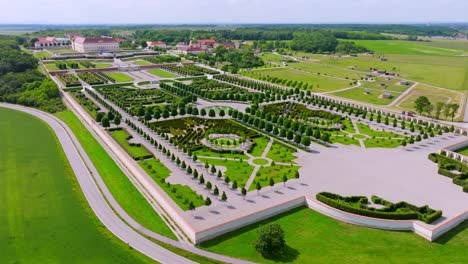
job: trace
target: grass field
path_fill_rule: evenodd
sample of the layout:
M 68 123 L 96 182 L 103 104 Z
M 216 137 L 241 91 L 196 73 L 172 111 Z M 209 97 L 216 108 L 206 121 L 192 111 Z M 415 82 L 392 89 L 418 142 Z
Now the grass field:
M 133 81 L 133 78 L 124 73 L 116 72 L 111 72 L 107 73 L 104 73 L 114 79 L 117 82 L 126 82 Z
M 415 111 L 415 100 L 420 96 L 426 96 L 434 105 L 438 102 L 449 103 L 456 103 L 460 105 L 464 105 L 465 96 L 460 92 L 443 89 L 434 88 L 426 85 L 419 84 L 412 89 L 409 93 L 399 100 L 393 108 L 404 110 Z M 440 118 L 445 118 L 442 114 Z
M 411 232 L 397 232 L 373 229 L 347 224 L 320 214 L 308 208 L 301 207 L 259 223 L 254 224 L 204 243 L 200 246 L 204 249 L 261 263 L 380 263 L 466 263 L 466 249 L 468 245 L 468 221 L 466 221 L 434 242 L 431 243 Z M 285 252 L 277 259 L 266 259 L 256 252 L 253 245 L 258 227 L 268 223 L 279 223 L 285 232 L 285 238 L 287 245 Z
M 247 160 L 249 157 L 244 154 L 238 153 L 220 153 L 212 151 L 206 148 L 202 148 L 202 149 L 192 152 L 198 156 L 216 157 L 225 158 L 230 158 Z
M 55 62 L 46 62 L 48 63 L 44 63 L 45 67 L 50 71 L 58 71 L 62 69 L 60 69 L 56 66 Z M 79 63 L 78 64 L 78 68 L 80 69 L 84 69 L 84 66 Z M 70 70 L 69 66 L 68 68 L 67 66 L 67 70 Z
M 158 215 L 143 196 L 136 188 L 104 149 L 74 114 L 70 110 L 55 114 L 68 125 L 74 133 L 80 142 L 101 176 L 114 197 L 124 210 L 133 218 L 142 225 L 151 230 L 162 235 L 175 239 L 175 236 Z
M 381 95 L 385 92 L 382 90 L 371 90 L 373 89 L 368 90 L 365 88 L 354 88 L 348 90 L 337 92 L 330 94 L 336 96 L 350 99 L 363 102 L 368 103 L 379 105 L 386 105 L 392 102 L 395 98 L 399 96 L 400 93 L 393 92 L 389 92 L 392 94 L 392 98 L 382 98 Z M 370 93 L 366 93 L 367 90 Z
M 311 73 L 301 71 L 289 68 L 280 68 L 276 69 L 271 69 L 257 70 L 251 71 L 256 74 L 261 74 L 267 76 L 275 77 L 294 81 L 301 81 L 306 82 L 313 85 L 312 92 L 325 92 L 332 91 L 352 86 L 348 80 L 344 80 L 321 76 Z M 248 77 L 258 78 L 255 75 L 251 76 Z
M 133 145 L 129 143 L 128 139 L 131 135 L 127 131 L 122 129 L 123 130 L 119 130 L 111 131 L 110 134 L 119 144 L 123 148 L 128 152 L 130 156 L 131 156 L 135 159 L 137 159 L 151 155 L 152 155 L 152 153 L 142 145 Z
M 95 67 L 98 68 L 107 68 L 112 67 L 112 64 L 108 63 L 95 63 Z
M 55 53 L 75 53 L 78 52 L 72 49 L 69 49 L 65 48 L 63 49 L 48 49 L 50 52 Z
M 282 56 L 276 54 L 270 53 L 265 53 L 260 56 L 264 61 L 279 64 L 282 62 L 283 58 Z
M 431 55 L 450 56 L 461 55 L 463 52 L 454 49 L 450 49 L 439 47 L 420 44 L 423 42 L 416 42 L 400 40 L 352 40 L 357 44 L 365 47 L 371 50 L 382 53 L 397 54 L 410 54 L 427 55 Z
M 298 166 L 273 165 L 266 167 L 261 167 L 257 173 L 255 178 L 253 182 L 250 186 L 249 191 L 256 190 L 256 183 L 259 182 L 263 188 L 270 188 L 270 179 L 273 179 L 275 184 L 278 183 L 282 183 L 283 177 L 284 175 L 289 179 L 293 179 L 297 170 L 301 167 Z
M 385 54 L 389 61 L 380 61 L 377 55 L 361 55 L 357 57 L 342 57 L 318 55 L 312 56 L 318 59 L 325 71 L 327 69 L 326 65 L 340 67 L 346 70 L 353 66 L 357 71 L 368 72 L 371 67 L 397 72 L 401 78 L 420 82 L 454 90 L 467 90 L 468 84 L 468 57 L 443 56 L 439 55 L 403 54 Z
M 358 72 L 356 72 L 350 69 L 345 69 L 337 67 L 330 65 L 311 62 L 300 62 L 296 63 L 289 63 L 288 66 L 295 69 L 298 69 L 317 74 L 318 73 L 325 75 L 338 77 L 343 78 L 356 79 L 360 79 L 365 74 Z
M 0 169 L 1 173 L 0 182 L 0 243 L 2 263 L 139 263 L 150 262 L 147 258 L 130 248 L 109 232 L 95 216 L 82 193 L 80 187 L 60 145 L 52 130 L 43 122 L 30 115 L 12 110 L 0 108 L 0 138 Z
M 296 152 L 296 150 L 290 147 L 287 147 L 282 144 L 277 142 L 278 141 L 274 141 L 269 151 L 266 156 L 267 157 L 275 161 L 276 162 L 288 163 L 292 163 L 294 164 L 293 160 L 297 158 L 297 157 L 292 154 Z
M 163 70 L 161 69 L 150 69 L 152 70 L 148 70 L 148 72 L 156 76 L 163 78 L 173 78 L 177 77 L 177 75 Z

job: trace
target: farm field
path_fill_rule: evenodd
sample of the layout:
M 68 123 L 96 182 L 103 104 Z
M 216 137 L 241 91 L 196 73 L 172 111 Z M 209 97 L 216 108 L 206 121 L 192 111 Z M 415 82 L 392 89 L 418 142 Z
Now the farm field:
M 141 263 L 150 262 L 147 258 L 132 250 L 104 227 L 94 214 L 81 191 L 80 187 L 57 139 L 50 128 L 42 121 L 30 115 L 9 109 L 0 108 L 0 135 L 2 139 L 0 143 L 1 152 L 8 155 L 0 155 L 0 169 L 2 173 L 0 180 L 0 190 L 2 194 L 0 201 L 0 238 L 0 247 L 2 251 L 2 262 L 7 263 L 110 263 Z
M 427 39 L 431 41 L 427 42 L 421 42 L 418 44 L 422 45 L 434 47 L 447 49 L 452 50 L 457 50 L 461 51 L 468 52 L 468 40 L 453 40 L 433 39 Z
M 327 92 L 336 90 L 352 86 L 348 80 L 337 79 L 329 77 L 325 77 L 310 73 L 308 73 L 293 69 L 289 68 L 280 68 L 276 69 L 255 70 L 244 74 L 253 78 L 259 79 L 259 75 L 268 76 L 295 81 L 300 81 L 307 82 L 308 84 L 313 86 L 311 91 L 318 92 Z
M 400 93 L 394 92 L 390 92 L 393 98 L 382 98 L 381 95 L 385 92 L 382 90 L 375 90 L 363 88 L 359 87 L 360 88 L 355 88 L 343 91 L 333 93 L 329 94 L 332 95 L 349 99 L 378 105 L 386 105 L 392 102 L 395 98 L 399 96 Z
M 133 78 L 128 75 L 124 73 L 118 72 L 107 72 L 109 73 L 104 73 L 114 79 L 117 82 L 128 82 L 133 81 Z
M 343 263 L 347 262 L 366 263 L 392 263 L 396 262 L 403 263 L 463 263 L 466 257 L 465 249 L 468 245 L 468 221 L 466 221 L 437 240 L 431 243 L 410 232 L 397 232 L 373 229 L 347 224 L 320 214 L 306 207 L 301 207 L 252 225 L 248 226 L 201 244 L 201 248 L 218 253 L 237 257 L 256 262 L 267 263 L 289 262 L 296 263 Z M 286 250 L 279 259 L 266 259 L 256 252 L 253 244 L 255 240 L 258 227 L 269 223 L 278 223 L 285 232 Z
M 143 196 L 136 188 L 95 138 L 91 134 L 75 115 L 68 110 L 55 115 L 65 122 L 75 134 L 106 184 L 113 196 L 125 211 L 138 222 L 147 228 L 162 235 L 175 239 L 175 236 L 162 220 Z
M 450 91 L 450 90 L 434 88 L 426 85 L 419 84 L 412 89 L 409 93 L 399 100 L 399 102 L 394 105 L 393 108 L 398 109 L 409 111 L 415 111 L 415 100 L 420 96 L 424 95 L 430 100 L 432 104 L 436 104 L 437 102 L 450 103 L 455 103 L 463 105 L 465 100 L 465 96 L 461 93 L 457 91 Z M 443 115 L 440 117 L 444 117 Z
M 177 77 L 177 75 L 170 72 L 165 71 L 161 69 L 150 69 L 152 70 L 148 70 L 148 72 L 159 77 L 164 78 L 173 78 Z

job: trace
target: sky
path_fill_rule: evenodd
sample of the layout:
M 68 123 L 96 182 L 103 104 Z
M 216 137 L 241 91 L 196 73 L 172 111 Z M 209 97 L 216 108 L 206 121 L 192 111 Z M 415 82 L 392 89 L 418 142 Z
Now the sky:
M 239 23 L 426 23 L 449 22 L 468 22 L 468 0 L 0 0 L 0 24 L 168 24 Z

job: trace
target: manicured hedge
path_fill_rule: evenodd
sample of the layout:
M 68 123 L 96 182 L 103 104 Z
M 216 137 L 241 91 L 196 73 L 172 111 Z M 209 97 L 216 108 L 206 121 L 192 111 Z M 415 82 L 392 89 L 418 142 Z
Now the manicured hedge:
M 451 178 L 453 183 L 462 187 L 463 192 L 468 192 L 468 165 L 464 163 L 454 159 L 435 153 L 431 153 L 428 157 L 430 160 L 438 164 L 439 167 L 438 172 L 441 175 Z M 453 171 L 459 172 L 457 173 Z
M 347 212 L 364 216 L 386 219 L 399 220 L 408 220 L 417 219 L 426 223 L 431 223 L 442 216 L 442 211 L 436 211 L 427 206 L 419 207 L 413 205 L 405 202 L 392 203 L 376 196 L 372 196 L 372 200 L 374 203 L 383 205 L 386 207 L 378 209 L 367 206 L 368 198 L 361 196 L 357 196 L 343 197 L 339 195 L 327 192 L 321 192 L 316 195 L 317 200 L 337 209 Z

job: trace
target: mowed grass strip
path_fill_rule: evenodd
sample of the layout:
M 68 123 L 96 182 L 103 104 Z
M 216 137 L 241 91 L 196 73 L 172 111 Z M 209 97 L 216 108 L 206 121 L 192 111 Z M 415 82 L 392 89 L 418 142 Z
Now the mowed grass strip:
M 100 144 L 86 128 L 81 122 L 70 110 L 55 114 L 67 124 L 74 133 L 78 139 L 98 171 L 107 186 L 114 197 L 121 206 L 128 214 L 142 225 L 155 232 L 176 240 L 176 237 L 150 205 L 140 192 L 136 188 Z
M 149 72 L 149 73 L 162 78 L 173 78 L 177 77 L 177 75 L 161 69 L 152 69 L 147 71 Z
M 236 257 L 260 263 L 277 263 L 281 262 L 288 263 L 466 263 L 466 249 L 468 245 L 468 220 L 432 243 L 411 232 L 400 232 L 372 229 L 344 223 L 318 213 L 306 207 L 300 207 L 258 223 L 253 224 L 209 241 L 201 244 L 201 248 L 218 253 Z M 259 227 L 269 223 L 279 223 L 284 230 L 287 247 L 284 253 L 278 259 L 268 259 L 263 257 L 255 251 L 254 245 Z
M 97 218 L 84 197 L 77 180 L 61 147 L 51 128 L 45 123 L 31 115 L 10 109 L 0 108 L 0 154 L 0 247 L 1 263 L 140 263 L 151 262 L 148 258 L 131 249 L 124 243 L 110 232 Z
M 118 72 L 111 72 L 109 73 L 104 73 L 107 75 L 112 78 L 117 82 L 126 82 L 133 81 L 133 78 L 132 78 L 126 74 Z

